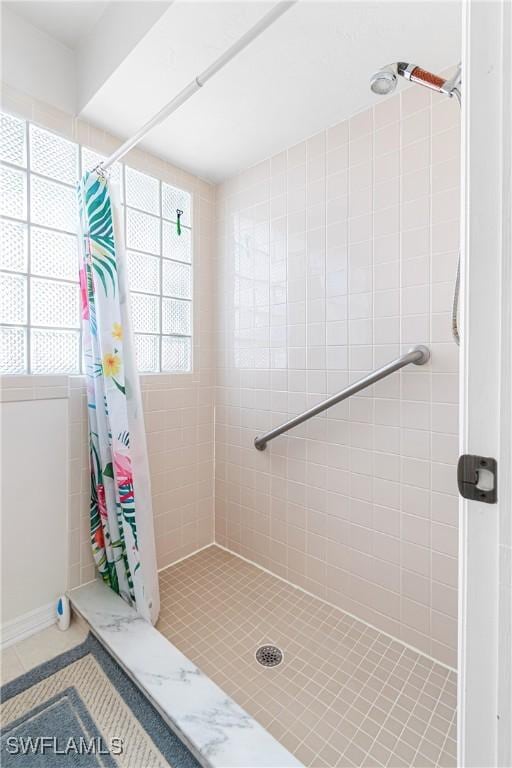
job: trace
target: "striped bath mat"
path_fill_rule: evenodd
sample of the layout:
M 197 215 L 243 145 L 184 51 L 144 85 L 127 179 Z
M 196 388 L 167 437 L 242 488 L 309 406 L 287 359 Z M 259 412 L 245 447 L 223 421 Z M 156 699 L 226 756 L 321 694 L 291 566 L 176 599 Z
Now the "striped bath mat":
M 143 768 L 198 768 L 199 764 L 188 749 L 171 730 L 144 696 L 97 640 L 90 634 L 82 644 L 4 685 L 0 693 L 1 748 L 0 761 L 2 768 Z

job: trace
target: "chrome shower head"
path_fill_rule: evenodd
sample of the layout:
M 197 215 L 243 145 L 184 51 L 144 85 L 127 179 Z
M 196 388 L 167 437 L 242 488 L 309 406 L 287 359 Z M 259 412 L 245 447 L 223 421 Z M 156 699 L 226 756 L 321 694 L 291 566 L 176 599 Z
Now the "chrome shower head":
M 421 85 L 435 91 L 451 96 L 456 95 L 460 102 L 460 92 L 459 88 L 461 76 L 460 71 L 460 65 L 452 78 L 448 80 L 438 75 L 436 75 L 414 64 L 410 64 L 406 62 L 398 62 L 385 66 L 370 77 L 370 87 L 373 92 L 378 95 L 387 95 L 391 93 L 395 90 L 399 76 L 410 81 Z
M 370 78 L 370 87 L 373 92 L 378 95 L 387 95 L 391 93 L 395 90 L 397 83 L 397 64 L 391 64 L 374 73 Z

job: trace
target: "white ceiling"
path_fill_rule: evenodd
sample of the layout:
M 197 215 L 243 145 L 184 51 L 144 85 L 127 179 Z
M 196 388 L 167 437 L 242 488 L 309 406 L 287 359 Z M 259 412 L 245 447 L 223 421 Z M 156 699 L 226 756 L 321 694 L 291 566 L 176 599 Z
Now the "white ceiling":
M 88 2 L 77 0 L 67 0 L 67 2 L 59 2 L 23 0 L 22 2 L 4 1 L 3 5 L 11 9 L 38 28 L 47 33 L 70 48 L 75 48 L 80 41 L 95 25 L 110 4 L 108 1 L 98 2 L 92 0 Z
M 396 59 L 415 62 L 435 71 L 456 63 L 460 56 L 460 8 L 457 2 L 326 2 L 301 0 L 214 78 L 175 114 L 150 134 L 143 145 L 184 168 L 217 182 L 348 116 L 377 100 L 368 89 L 368 76 L 378 67 Z M 265 13 L 271 2 L 182 2 L 176 0 L 87 106 L 85 117 L 124 137 L 135 131 L 234 40 Z
M 369 92 L 369 75 L 380 66 L 396 60 L 413 62 L 437 72 L 460 60 L 461 32 L 460 4 L 455 0 L 409 0 L 345 1 L 301 0 L 161 125 L 153 130 L 141 146 L 202 177 L 217 182 L 351 115 L 379 99 Z M 27 2 L 7 3 L 19 13 L 29 14 L 31 22 L 76 48 L 87 32 L 91 30 L 105 56 L 128 33 L 128 14 L 121 6 L 139 6 L 139 17 L 130 25 L 140 30 L 95 85 L 80 116 L 124 139 L 133 133 L 271 8 L 274 2 L 175 0 L 150 19 L 152 3 L 87 3 L 68 0 L 64 2 Z M 78 76 L 86 67 L 91 35 L 82 44 L 77 64 Z M 112 9 L 120 10 L 112 27 L 98 19 L 112 17 Z M 141 22 L 146 14 L 149 18 L 145 30 Z

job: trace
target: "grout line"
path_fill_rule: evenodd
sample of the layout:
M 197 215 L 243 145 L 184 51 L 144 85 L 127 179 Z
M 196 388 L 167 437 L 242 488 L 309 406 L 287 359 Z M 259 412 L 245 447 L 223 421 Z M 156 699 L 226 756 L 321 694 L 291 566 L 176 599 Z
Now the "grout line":
M 209 543 L 176 560 L 156 570 L 159 573 L 161 573 L 167 569 L 172 567 L 205 550 L 215 545 L 215 540 Z
M 385 727 L 385 724 L 391 715 L 390 712 L 383 723 L 382 723 L 373 740 L 370 745 L 366 750 L 368 755 L 371 751 L 382 731 L 386 731 L 390 733 Z M 416 666 L 416 663 L 410 670 L 395 698 L 394 703 L 395 705 L 402 692 Z M 397 668 L 404 655 L 404 651 L 402 651 L 393 668 L 386 679 L 383 683 L 383 687 L 388 683 L 390 678 Z M 358 732 L 362 730 L 362 726 L 361 725 L 354 735 L 350 743 L 353 743 Z M 395 747 L 401 737 L 397 736 L 396 738 Z M 393 754 L 395 750 L 387 747 L 387 748 Z
M 445 738 L 443 741 L 443 746 L 440 747 L 438 756 L 435 762 L 437 766 L 441 755 L 443 751 L 443 747 L 445 742 L 448 737 L 448 735 L 453 719 L 453 717 L 449 727 L 447 730 Z M 424 736 L 419 743 L 414 756 L 412 763 L 414 764 L 414 762 L 420 753 L 420 747 L 425 738 Z M 441 693 L 438 699 L 438 704 L 441 699 L 443 692 L 445 691 L 448 680 L 448 676 L 445 680 Z M 428 721 L 427 730 L 431 724 L 435 713 L 435 708 L 434 708 Z M 428 737 L 426 740 L 428 741 Z
M 428 279 L 428 301 L 429 323 L 428 327 L 429 337 L 429 348 L 432 349 L 433 324 L 432 299 L 433 271 L 432 236 L 433 229 L 432 214 L 432 203 L 433 161 L 432 157 L 433 143 L 432 138 L 433 100 L 431 92 L 429 102 L 428 143 L 428 196 L 427 200 L 428 210 Z M 432 385 L 432 363 L 430 369 L 430 394 L 429 415 L 430 431 L 428 444 L 430 467 L 428 487 L 429 495 L 428 521 L 429 527 L 429 540 L 432 544 L 432 514 L 433 476 L 432 467 L 434 463 L 433 456 L 433 432 L 432 428 L 433 418 Z M 428 617 L 429 625 L 430 647 L 433 643 L 432 633 L 434 600 L 433 599 L 433 580 L 434 567 L 433 563 L 434 557 L 432 546 L 430 546 L 429 559 L 429 582 L 428 586 L 429 594 Z
M 447 744 L 449 739 L 451 738 L 450 733 L 452 726 L 457 723 L 457 719 L 458 711 L 456 706 L 453 715 L 451 721 L 441 748 L 440 755 L 438 761 L 444 753 Z M 459 750 L 457 741 L 455 741 L 455 747 L 457 757 Z
M 363 663 L 367 657 L 370 651 L 373 650 L 376 643 L 379 642 L 379 637 L 373 639 L 371 646 L 370 644 L 367 649 L 366 653 L 361 659 L 357 666 L 353 671 L 349 679 L 352 680 L 355 676 L 356 671 L 360 669 Z M 352 738 L 348 740 L 348 744 L 344 751 L 345 752 L 350 746 L 354 741 L 358 733 L 363 730 L 362 725 L 368 719 L 372 719 L 367 713 L 363 719 L 361 724 L 356 730 Z M 405 653 L 403 649 L 399 657 L 396 661 L 392 669 L 389 673 L 387 678 L 383 681 L 379 681 L 383 687 L 389 679 L 395 669 Z M 381 726 L 374 740 L 375 741 L 378 735 L 384 727 Z M 325 710 L 328 711 L 333 709 L 332 704 Z M 369 753 L 370 749 L 374 742 L 372 742 L 370 746 L 365 752 Z M 332 736 L 332 732 L 328 740 L 327 738 L 327 743 L 330 744 L 330 739 Z M 397 697 L 395 697 L 395 702 L 400 694 L 399 691 Z M 345 689 L 347 684 L 345 684 L 341 690 Z M 366 701 L 368 701 L 364 697 L 360 697 Z M 304 743 L 304 739 L 302 743 L 300 744 Z M 354 700 L 357 701 L 357 698 Z
M 333 711 L 340 721 L 345 717 L 333 703 L 341 701 L 351 713 L 347 721 L 354 729 L 352 736 L 345 736 L 346 744 L 341 750 L 331 743 L 335 728 L 331 727 L 322 745 L 311 749 L 307 736 L 315 732 L 315 726 L 309 728 L 306 735 L 296 734 L 291 725 L 280 721 L 282 702 L 272 687 L 265 692 L 267 699 L 265 703 L 255 698 L 254 676 L 242 674 L 242 681 L 236 684 L 236 695 L 243 697 L 242 706 L 258 709 L 252 714 L 258 719 L 259 714 L 264 720 L 263 725 L 272 732 L 273 723 L 279 728 L 279 740 L 293 740 L 292 751 L 297 752 L 302 746 L 309 751 L 319 753 L 328 746 L 335 752 L 340 752 L 340 760 L 352 744 L 367 755 L 375 743 L 382 747 L 386 756 L 383 763 L 372 757 L 377 765 L 391 765 L 395 748 L 403 732 L 410 728 L 419 740 L 417 748 L 404 741 L 410 751 L 418 753 L 420 744 L 426 741 L 439 750 L 438 759 L 444 749 L 428 739 L 428 728 L 435 713 L 446 726 L 446 730 L 432 726 L 442 737 L 445 744 L 454 718 L 446 718 L 436 710 L 451 677 L 448 670 L 443 675 L 434 659 L 425 664 L 425 655 L 415 651 L 413 658 L 404 643 L 369 627 L 360 620 L 347 614 L 335 606 L 329 606 L 330 612 L 320 611 L 318 627 L 328 637 L 330 626 L 350 643 L 350 668 L 345 681 L 338 683 L 336 692 L 327 686 L 335 679 L 335 672 L 319 667 L 325 678 L 316 678 L 317 693 L 309 691 L 301 677 L 309 674 L 304 670 L 300 650 L 293 651 L 297 664 L 292 677 L 284 676 L 284 680 L 301 688 L 301 695 L 308 694 L 307 703 L 303 706 L 300 719 L 310 711 L 315 724 L 318 720 L 318 702 L 326 712 Z M 186 601 L 200 587 L 215 596 L 219 576 L 227 584 L 231 584 L 238 567 L 235 559 L 255 565 L 260 574 L 266 570 L 217 544 L 217 549 L 228 554 L 231 559 L 218 562 L 212 548 L 212 557 L 206 555 L 206 563 L 200 564 L 194 573 L 184 571 L 185 581 L 184 597 Z M 258 599 L 263 608 L 257 610 L 257 624 L 268 619 L 266 592 L 276 592 L 267 578 L 261 586 L 262 575 L 244 573 L 233 585 L 235 609 L 247 600 Z M 297 641 L 303 650 L 307 648 L 300 634 L 312 626 L 308 618 L 306 595 L 313 597 L 301 589 L 304 594 L 293 605 L 293 616 L 297 621 Z M 229 638 L 220 636 L 219 640 L 225 643 L 232 637 L 236 645 L 247 637 L 251 643 L 254 626 L 250 624 L 242 639 L 237 628 L 227 630 Z M 395 718 L 401 727 L 400 733 L 394 733 L 386 727 L 395 705 L 401 708 L 403 720 L 398 713 Z M 207 659 L 208 655 L 204 648 L 194 650 L 201 635 L 199 628 L 188 641 L 195 653 Z M 417 712 L 420 727 L 410 727 L 409 722 L 417 705 L 427 710 L 427 717 Z M 370 653 L 378 658 L 369 660 L 370 669 L 367 681 L 363 684 L 357 670 L 364 670 L 365 662 Z M 231 671 L 223 681 L 229 685 L 230 694 L 235 695 L 233 688 L 238 678 Z M 379 743 L 379 736 L 386 733 L 394 739 L 393 747 Z M 370 744 L 368 748 L 355 743 L 359 732 L 363 732 Z M 375 706 L 384 716 L 381 722 L 375 721 L 369 711 Z M 224 594 L 221 609 L 226 607 L 232 597 L 231 590 Z M 277 591 L 276 599 L 292 585 L 282 578 L 283 588 Z M 372 722 L 377 729 L 374 737 L 363 725 Z M 426 684 L 432 684 L 439 693 L 425 694 Z M 424 693 L 433 705 L 431 712 L 428 703 L 421 705 L 420 698 Z M 209 674 L 222 675 L 222 669 L 213 663 L 214 668 Z M 194 612 L 191 616 L 192 624 L 201 620 Z M 323 700 L 322 693 L 327 689 L 332 696 L 325 697 L 329 703 Z M 336 660 L 325 659 L 336 668 Z M 353 762 L 346 756 L 342 765 Z M 375 673 L 379 669 L 385 673 L 382 677 Z M 404 677 L 399 673 L 405 662 Z M 406 693 L 405 688 L 412 685 L 412 691 Z M 295 695 L 284 686 L 288 696 Z M 358 691 L 358 680 L 363 688 L 362 692 Z M 407 700 L 397 704 L 402 695 Z M 209 631 L 213 638 L 217 637 L 216 632 Z M 180 569 L 175 574 L 179 582 Z M 349 701 L 343 696 L 344 691 L 348 695 Z M 249 692 L 243 689 L 249 684 Z M 280 706 L 279 713 L 274 707 Z M 315 680 L 310 674 L 310 682 Z M 372 639 L 373 631 L 377 635 Z M 243 589 L 246 584 L 248 591 Z M 319 660 L 326 654 L 321 654 Z
M 366 626 L 413 651 L 421 656 L 446 669 L 457 674 L 457 669 L 429 655 L 412 645 L 400 639 L 381 629 L 352 613 L 343 609 L 338 606 L 291 582 L 287 579 L 275 573 L 225 546 L 215 541 L 210 546 L 215 546 L 241 559 L 296 589 L 348 616 L 359 621 Z
M 435 709 L 434 707 L 430 716 L 425 730 L 423 735 L 421 734 L 417 734 L 421 737 L 418 746 L 415 751 L 415 755 L 411 762 L 411 765 L 414 765 L 414 760 L 419 750 L 419 745 L 421 744 L 425 737 L 424 735 L 427 732 L 433 716 Z M 430 672 L 427 678 L 426 677 L 423 685 L 417 698 L 417 704 L 419 701 L 420 696 L 424 693 L 425 689 L 430 677 Z M 410 720 L 412 716 L 412 711 L 406 721 L 398 737 L 398 741 L 399 740 L 407 728 Z M 447 675 L 443 684 L 439 697 L 437 699 L 438 704 L 445 688 L 448 677 Z M 410 748 L 414 750 L 413 746 Z M 433 696 L 430 698 L 434 698 Z M 417 733 L 416 731 L 413 732 Z

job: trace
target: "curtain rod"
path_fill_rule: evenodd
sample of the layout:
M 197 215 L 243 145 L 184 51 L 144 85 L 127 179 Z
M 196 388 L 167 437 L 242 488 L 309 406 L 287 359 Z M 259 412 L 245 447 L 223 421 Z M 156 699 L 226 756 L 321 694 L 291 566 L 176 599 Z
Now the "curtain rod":
M 147 133 L 173 113 L 206 83 L 212 77 L 298 1 L 299 0 L 281 0 L 269 11 L 249 30 L 243 35 L 208 67 L 185 87 L 182 91 L 169 102 L 149 121 L 144 125 L 131 137 L 126 141 L 108 158 L 99 164 L 98 168 L 105 170 L 119 160 L 142 140 Z

